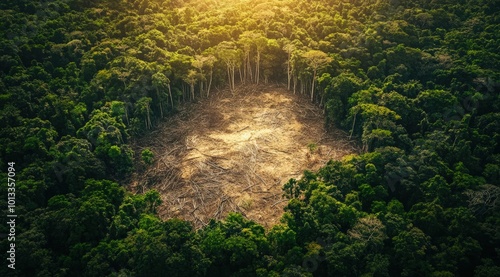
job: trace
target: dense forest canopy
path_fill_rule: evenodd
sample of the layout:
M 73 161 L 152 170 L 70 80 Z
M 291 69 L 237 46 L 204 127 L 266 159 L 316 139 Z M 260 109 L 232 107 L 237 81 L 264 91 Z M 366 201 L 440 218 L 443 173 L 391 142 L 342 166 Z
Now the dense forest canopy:
M 0 3 L 0 148 L 3 216 L 7 219 L 7 197 L 9 180 L 8 167 L 15 168 L 16 221 L 15 242 L 3 238 L 1 250 L 6 251 L 15 243 L 15 269 L 8 268 L 5 253 L 0 276 L 415 276 L 499 276 L 500 272 L 500 70 L 500 6 L 496 0 L 457 0 L 453 1 L 345 0 L 313 1 L 299 0 L 241 1 L 123 0 L 5 0 Z M 280 223 L 268 230 L 236 213 L 221 221 L 213 221 L 196 231 L 189 222 L 176 219 L 160 220 L 155 212 L 162 199 L 154 189 L 135 196 L 124 189 L 124 179 L 154 162 L 154 154 L 147 149 L 136 154 L 132 146 L 137 138 L 146 136 L 185 103 L 210 96 L 216 88 L 235 90 L 238 85 L 280 83 L 292 93 L 305 95 L 324 110 L 327 126 L 341 128 L 362 145 L 363 153 L 332 161 L 316 172 L 306 171 L 300 180 L 293 179 L 283 185 L 283 195 L 289 200 Z M 0 232 L 9 235 L 9 226 L 2 223 Z

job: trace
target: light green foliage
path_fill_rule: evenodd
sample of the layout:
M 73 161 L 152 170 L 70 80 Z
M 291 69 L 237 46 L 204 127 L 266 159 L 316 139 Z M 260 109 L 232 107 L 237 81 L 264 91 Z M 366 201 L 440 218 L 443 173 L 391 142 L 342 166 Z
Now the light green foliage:
M 316 143 L 310 143 L 307 145 L 307 149 L 308 148 L 310 153 L 312 154 L 316 151 L 318 147 Z
M 154 154 L 150 149 L 146 148 L 141 152 L 141 156 L 142 160 L 145 164 L 150 165 L 154 162 Z
M 500 96 L 498 3 L 492 0 L 476 1 L 309 1 L 305 0 L 269 1 L 89 1 L 75 0 L 19 1 L 7 0 L 0 2 L 0 161 L 16 163 L 16 274 L 23 276 L 452 276 L 461 275 L 497 276 L 499 271 L 499 180 Z M 134 141 L 147 137 L 185 102 L 211 96 L 210 90 L 229 88 L 234 92 L 239 84 L 285 84 L 291 93 L 306 95 L 324 110 L 327 128 L 338 126 L 362 146 L 362 154 L 327 163 L 316 172 L 305 171 L 302 177 L 288 181 L 283 187 L 283 196 L 289 199 L 280 223 L 267 229 L 239 214 L 229 214 L 225 220 L 208 222 L 203 228 L 194 231 L 189 222 L 177 219 L 163 220 L 156 215 L 176 201 L 153 190 L 134 195 L 123 188 L 134 167 Z M 151 165 L 156 157 L 146 148 L 135 161 Z M 10 183 L 6 172 L 0 173 L 3 184 Z M 10 191 L 3 185 L 0 190 L 4 197 Z M 12 274 L 3 266 L 0 276 Z M 8 240 L 2 240 L 2 249 L 8 249 Z M 314 153 L 316 145 L 307 146 Z

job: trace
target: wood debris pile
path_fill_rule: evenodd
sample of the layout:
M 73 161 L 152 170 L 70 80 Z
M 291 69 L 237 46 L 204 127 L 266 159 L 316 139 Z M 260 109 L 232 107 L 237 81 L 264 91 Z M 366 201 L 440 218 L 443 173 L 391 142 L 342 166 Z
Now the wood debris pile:
M 155 153 L 156 163 L 147 169 L 145 173 L 132 178 L 130 187 L 139 192 L 152 188 L 156 189 L 162 194 L 163 204 L 159 209 L 160 216 L 166 219 L 176 217 L 191 221 L 197 228 L 205 225 L 212 219 L 223 219 L 230 211 L 238 212 L 267 227 L 278 223 L 286 203 L 282 197 L 282 186 L 291 178 L 299 178 L 304 169 L 316 170 L 330 159 L 339 159 L 348 154 L 357 152 L 355 144 L 347 139 L 348 135 L 340 130 L 332 130 L 326 131 L 323 124 L 324 120 L 321 109 L 312 104 L 304 97 L 291 93 L 280 87 L 242 86 L 233 93 L 221 91 L 206 99 L 183 106 L 181 111 L 147 138 L 138 143 L 138 147 L 148 147 Z

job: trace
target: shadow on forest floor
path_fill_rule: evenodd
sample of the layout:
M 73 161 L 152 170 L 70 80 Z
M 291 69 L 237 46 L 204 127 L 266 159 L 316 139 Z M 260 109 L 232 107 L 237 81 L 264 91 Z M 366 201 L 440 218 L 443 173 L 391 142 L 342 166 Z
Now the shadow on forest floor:
M 155 153 L 156 161 L 144 174 L 134 174 L 130 186 L 133 191 L 144 190 L 145 186 L 158 190 L 162 196 L 163 202 L 158 214 L 165 219 L 176 217 L 191 221 L 197 228 L 207 224 L 211 218 L 222 219 L 231 211 L 239 212 L 267 228 L 278 223 L 286 203 L 282 195 L 282 186 L 291 178 L 299 178 L 305 169 L 316 170 L 331 159 L 340 160 L 343 156 L 358 152 L 354 143 L 349 141 L 346 134 L 339 130 L 324 130 L 324 119 L 321 109 L 309 102 L 306 96 L 296 95 L 279 86 L 250 86 L 239 86 L 233 94 L 226 90 L 216 93 L 209 98 L 181 107 L 180 113 L 168 120 L 147 138 L 139 142 L 139 147 L 148 147 Z

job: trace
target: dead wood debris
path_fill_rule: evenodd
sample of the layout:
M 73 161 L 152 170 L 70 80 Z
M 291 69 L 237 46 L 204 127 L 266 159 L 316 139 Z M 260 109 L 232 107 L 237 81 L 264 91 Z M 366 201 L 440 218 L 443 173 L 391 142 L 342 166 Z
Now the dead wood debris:
M 137 149 L 148 147 L 155 153 L 156 163 L 144 172 L 132 178 L 130 188 L 136 192 L 141 193 L 150 188 L 156 189 L 162 194 L 163 204 L 159 209 L 160 216 L 166 219 L 176 217 L 191 221 L 198 228 L 206 225 L 212 219 L 222 219 L 230 212 L 237 212 L 266 226 L 271 226 L 278 222 L 286 201 L 282 196 L 282 185 L 291 178 L 299 178 L 304 169 L 316 170 L 330 159 L 339 159 L 348 154 L 358 152 L 356 144 L 347 140 L 348 134 L 339 130 L 324 131 L 322 110 L 309 102 L 306 97 L 299 96 L 275 86 L 259 87 L 253 86 L 239 87 L 234 94 L 224 91 L 218 91 L 209 99 L 204 99 L 182 106 L 179 113 L 168 120 L 154 133 L 136 144 Z M 314 143 L 319 147 L 315 153 L 310 153 L 307 145 Z

